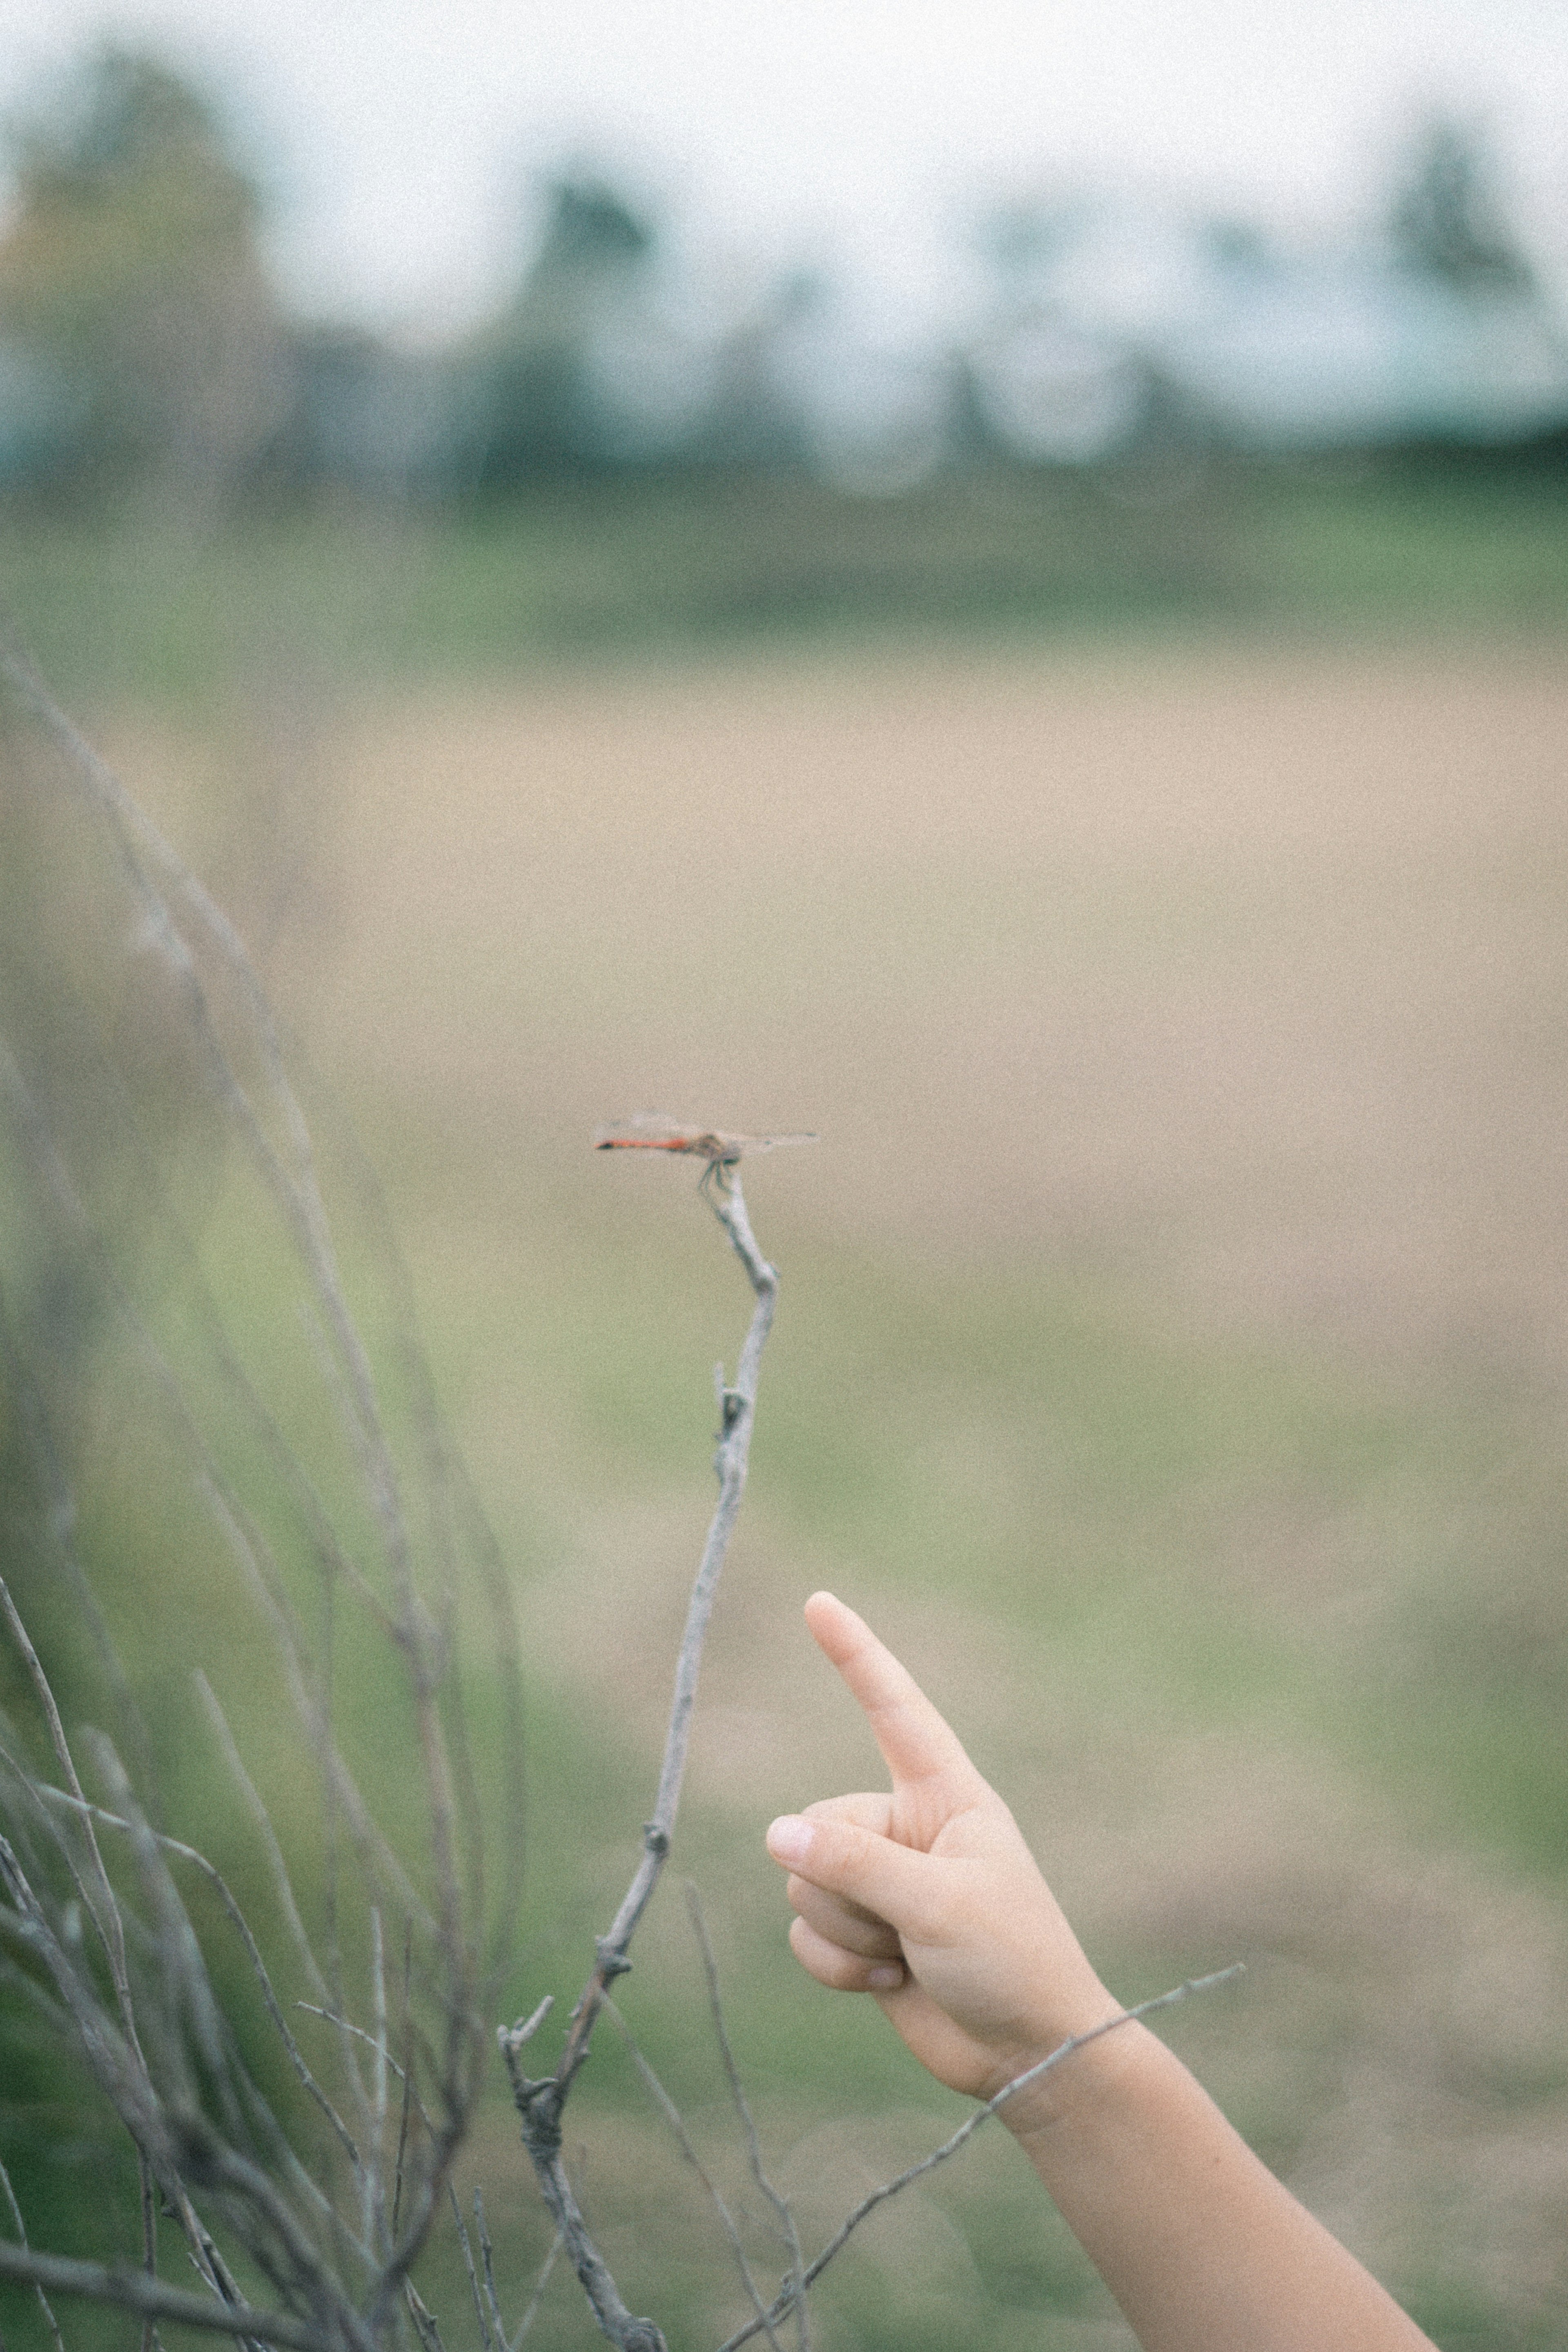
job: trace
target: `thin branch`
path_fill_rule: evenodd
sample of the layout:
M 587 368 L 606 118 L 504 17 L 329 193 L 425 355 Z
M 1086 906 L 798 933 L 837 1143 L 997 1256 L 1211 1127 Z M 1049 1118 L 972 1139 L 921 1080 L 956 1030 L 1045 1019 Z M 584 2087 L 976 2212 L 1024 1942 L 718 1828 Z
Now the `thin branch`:
M 93 1990 L 59 1942 L 13 1849 L 0 1838 L 7 1885 L 29 1938 L 72 2014 L 83 2055 L 134 2140 L 141 2181 L 145 2277 L 155 2276 L 155 2180 L 184 2231 L 195 2265 L 221 2305 L 237 2299 L 212 2240 L 191 2204 L 185 2179 L 238 2195 L 237 2211 L 262 2230 L 248 2239 L 250 2250 L 270 2276 L 278 2277 L 271 2256 L 281 2253 L 284 2273 L 319 2312 L 330 2314 L 335 2336 L 369 2352 L 371 2342 L 350 2301 L 320 2261 L 269 2177 L 238 2153 L 224 2146 L 201 2121 L 188 2084 L 171 2109 L 156 2089 L 130 2010 L 128 1976 L 120 1964 L 122 2032 L 117 2036 Z M 159 1921 L 158 1942 L 165 1984 L 181 1991 L 197 2027 L 212 1999 L 200 1953 L 152 1833 L 142 1820 L 124 1820 Z M 62 1734 L 56 1747 L 79 1800 L 73 1811 L 89 1842 L 103 1887 L 110 1887 L 93 1826 L 97 1808 L 88 1806 Z M 99 1761 L 125 1802 L 130 1791 L 112 1750 L 100 1741 Z M 15 1637 L 32 1651 L 7 1592 L 3 1594 Z M 144 2341 L 156 2315 L 150 2306 L 132 2305 L 142 2311 Z M 221 2073 L 225 2053 L 214 2042 L 210 2054 Z M 171 2042 L 166 2053 L 183 2070 L 183 2055 Z M 40 1793 L 32 1800 L 47 1822 Z M 48 1690 L 39 1665 L 34 1678 Z
M 110 1269 L 110 1292 L 151 1372 L 156 1387 L 168 1402 L 201 1466 L 199 1475 L 220 1526 L 230 1535 L 235 1552 L 271 1610 L 301 1716 L 316 1731 L 329 1796 L 340 1793 L 355 1822 L 362 1858 L 371 1871 L 365 1847 L 374 1842 L 374 1831 L 331 1742 L 329 1723 L 323 1744 L 319 1714 L 310 1706 L 302 1649 L 281 1591 L 281 1582 L 256 1530 L 246 1531 L 246 1513 L 226 1489 L 169 1367 L 129 1297 Z M 107 1267 L 105 1252 L 10 1055 L 0 1049 L 0 1072 L 19 1106 L 27 1139 L 42 1175 L 75 1230 L 79 1231 Z M 156 2210 L 152 2179 L 142 2173 L 143 2236 L 148 2267 L 152 2267 Z M 124 2010 L 123 1962 L 110 1950 L 110 1963 Z M 126 2017 L 127 2040 L 140 2064 L 134 2023 Z M 164 2185 L 191 2235 L 191 2228 L 179 2196 Z M 68 1780 L 80 1789 L 68 1753 L 60 1757 Z M 191 2240 L 201 2267 L 206 2268 L 200 2232 Z
M 110 1929 L 82 1890 L 109 1961 L 124 2043 L 140 2084 L 152 2096 L 151 2079 L 140 2040 L 129 1977 L 123 1918 L 103 1860 L 90 1816 L 83 1817 L 83 1831 Z M 84 1795 L 51 1685 L 4 1579 L 0 1577 L 0 1608 L 24 1662 L 47 1720 L 55 1753 L 76 1797 Z M 153 2167 L 141 2134 L 132 2129 L 136 2155 L 144 2272 L 151 2277 L 156 2271 L 157 2207 Z M 187 2207 L 180 2215 L 200 2267 L 216 2293 L 218 2284 L 204 2254 Z M 50 1969 L 70 2005 L 86 2044 L 91 2025 L 80 1995 L 74 2002 L 52 1960 Z M 151 2318 L 142 2325 L 143 2352 L 149 2352 Z M 116 2103 L 123 2120 L 129 2121 L 124 2106 Z
M 366 1349 L 352 1323 L 308 1130 L 271 1010 L 234 929 L 26 670 L 0 646 L 0 676 L 59 756 L 21 774 L 47 814 L 107 853 L 113 906 L 104 941 L 158 963 L 159 1010 L 194 1057 L 188 1090 L 236 1137 L 283 1227 L 326 1344 L 324 1366 L 374 1530 L 362 1566 L 340 1545 L 324 1502 L 246 1377 L 179 1216 L 159 1199 L 162 1163 L 110 1046 L 91 1048 L 112 1088 L 110 1138 L 126 1125 L 152 1215 L 162 1215 L 194 1289 L 195 1322 L 224 1435 L 208 1440 L 201 1394 L 182 1383 L 110 1229 L 101 1227 L 55 1125 L 48 1088 L 37 1097 L 0 1038 L 0 1073 L 51 1238 L 78 1243 L 104 1304 L 195 1474 L 194 1486 L 277 1634 L 287 1685 L 321 1773 L 329 1850 L 340 1824 L 365 1881 L 344 1916 L 370 1920 L 369 2001 L 345 2000 L 335 1917 L 319 1965 L 299 1915 L 278 1843 L 210 1690 L 203 1694 L 265 1843 L 286 1921 L 339 2043 L 352 2134 L 305 2065 L 247 1925 L 225 1881 L 195 1849 L 157 1834 L 148 1774 L 109 1779 L 110 1811 L 88 1805 L 42 1670 L 34 1674 L 66 1789 L 50 1792 L 75 1818 L 30 1833 L 1 1858 L 19 1886 L 46 1854 L 37 1896 L 0 1925 L 29 1948 L 29 1996 L 51 1993 L 137 2147 L 148 2272 L 156 2251 L 154 2184 L 185 2229 L 199 2272 L 219 2297 L 237 2303 L 217 2249 L 191 2206 L 181 2176 L 221 2197 L 249 2252 L 294 2309 L 314 2311 L 322 2341 L 370 2346 L 371 2330 L 332 2273 L 352 2243 L 371 2270 L 376 2325 L 408 2341 L 397 2289 L 416 2254 L 478 2093 L 482 2043 L 476 1982 L 485 1889 L 475 1777 L 455 1689 L 456 1568 L 476 1506 L 453 1477 L 401 1262 L 394 1263 L 393 1313 L 417 1436 L 408 1506 Z M 295 1561 L 313 1555 L 330 1595 L 345 1583 L 401 1654 L 423 1766 L 428 1909 L 350 1776 L 331 1721 L 331 1671 L 292 1596 Z M 331 2122 L 368 2200 L 364 2226 L 382 2267 L 338 2216 L 327 2269 L 300 2227 L 299 2165 L 242 2061 L 230 2022 L 216 2005 L 175 1855 L 201 1868 L 234 1922 L 297 2074 Z M 394 2065 L 382 1930 L 389 1900 L 418 1925 L 421 1994 L 437 2006 L 427 2033 L 415 2023 L 405 1969 L 406 2065 Z M 403 2240 L 385 2230 L 389 2067 L 403 2086 L 397 2170 Z M 110 1822 L 128 1840 L 139 1881 L 105 1874 L 96 1830 Z M 509 1663 L 517 1646 L 492 1547 L 481 1564 Z M 274 1542 L 266 1472 L 306 1547 Z M 369 2066 L 347 2018 L 370 2009 Z M 415 2053 L 435 2123 L 411 2096 Z M 257 2148 L 289 2158 L 268 2176 L 247 2159 Z M 259 1504 L 250 1459 L 258 1434 L 266 1444 Z M 508 1692 L 512 1788 L 517 1790 L 517 1715 Z M 415 2104 L 429 2143 L 408 2141 Z M 152 2066 L 140 2045 L 131 1982 Z M 82 1953 L 78 1916 L 97 1932 Z
M 394 2246 L 397 2242 L 402 2206 L 405 2155 L 407 2148 L 411 2106 L 413 2096 L 413 2028 L 411 2003 L 412 1929 L 405 1922 L 403 1976 L 403 2005 L 406 2064 L 399 2070 L 402 2084 L 398 2139 L 395 2160 L 393 2205 L 391 2233 Z M 419 2113 L 429 2126 L 422 2105 Z
M 395 1472 L 381 1424 L 369 1360 L 350 1313 L 317 1174 L 309 1130 L 288 1077 L 276 1019 L 236 930 L 204 887 L 185 867 L 110 768 L 55 704 L 28 664 L 0 646 L 0 675 L 60 753 L 76 785 L 108 821 L 127 883 L 141 909 L 148 939 L 162 955 L 180 989 L 210 1077 L 293 1234 L 298 1255 L 330 1328 L 375 1454 L 371 1498 L 394 1573 L 406 1572 L 409 1556 Z M 225 1054 L 207 992 L 154 873 L 183 905 L 241 993 L 272 1103 L 282 1121 L 292 1165 L 276 1149 Z
M 491 2330 L 486 2302 L 468 2233 L 454 2186 L 448 2181 L 448 2195 L 465 2267 L 468 2279 L 484 2352 L 497 2352 Z
M 177 992 L 213 1094 L 231 1121 L 283 1220 L 331 1342 L 351 1418 L 364 1487 L 396 1601 L 393 1635 L 406 1660 L 423 1769 L 435 1902 L 434 1943 L 444 1975 L 446 2054 L 442 2084 L 456 2116 L 467 2108 L 477 2047 L 471 1966 L 456 1867 L 454 1780 L 436 1700 L 446 1657 L 440 1632 L 420 1596 L 396 1462 L 384 1428 L 369 1358 L 350 1313 L 307 1123 L 289 1078 L 277 1023 L 235 929 L 144 816 L 111 772 L 59 712 L 26 663 L 0 646 L 0 675 L 62 758 L 67 782 L 107 826 L 124 885 L 141 917 L 138 938 L 159 954 Z M 214 961 L 225 983 L 236 991 L 247 1045 L 259 1060 L 259 1082 L 252 1094 L 231 1063 L 212 995 L 198 962 L 197 950 Z M 319 1709 L 301 1710 L 323 1741 L 329 1801 L 341 1801 L 359 1843 L 368 1827 Z M 233 1538 L 243 1517 L 214 1478 L 221 1513 Z M 387 1871 L 408 1910 L 422 1910 L 394 1866 Z M 281 1128 L 280 1142 L 268 1130 L 264 1113 Z
M 140 1878 L 163 1998 L 162 2012 L 152 2013 L 166 2040 L 163 2062 L 166 2079 L 172 2066 L 182 2077 L 181 2095 L 193 2101 L 195 2083 L 186 2072 L 186 2053 L 173 2038 L 182 2017 L 204 2061 L 228 2130 L 239 2136 L 245 2131 L 235 2085 L 230 2080 L 225 2024 L 195 1932 L 164 1856 L 163 1847 L 137 1801 L 123 1765 L 108 1737 L 89 1727 L 84 1734 L 100 1781 L 127 1826 L 131 1858 Z
M 330 1723 L 309 1689 L 305 1652 L 277 1568 L 262 1538 L 222 1478 L 169 1366 L 141 1317 L 108 1263 L 107 1254 L 13 1056 L 0 1043 L 0 1076 L 16 1104 L 23 1132 L 37 1168 L 67 1220 L 104 1265 L 111 1297 L 157 1389 L 170 1407 L 198 1463 L 198 1483 L 243 1571 L 272 1620 L 297 1711 L 315 1738 L 329 1806 L 334 1797 L 343 1805 L 364 1868 L 373 1884 L 377 1862 L 417 1908 L 417 1898 L 378 1831 L 331 1738 Z M 143 2233 L 150 2263 L 155 2233 L 155 2202 L 151 2180 L 143 2180 Z M 110 1950 L 110 1964 L 123 2010 L 123 1965 Z M 80 1788 L 68 1753 L 61 1759 L 68 1781 Z M 369 2109 L 352 2065 L 348 2070 L 360 2091 L 361 2109 Z M 136 2048 L 134 2022 L 127 2020 L 128 2040 Z M 224 1064 L 229 1085 L 237 1084 Z M 222 1055 L 214 1038 L 210 1050 Z
M 426 2352 L 445 2352 L 440 2332 L 434 2316 L 418 2294 L 412 2282 L 405 2278 L 402 2283 L 405 2303 L 413 2320 L 416 2333 Z
M 14 1408 L 46 1506 L 42 1516 L 50 1555 L 67 1577 L 120 1711 L 122 1732 L 137 1744 L 148 1787 L 156 1787 L 156 1769 L 146 1728 L 99 1606 L 70 1537 L 77 1520 L 76 1505 L 34 1375 L 26 1366 L 3 1286 L 0 1283 L 0 1368 L 14 1391 Z
M 109 2305 L 138 2314 L 149 2322 L 162 2319 L 203 2331 L 286 2347 L 287 2352 L 341 2352 L 342 2337 L 333 2329 L 290 2314 L 263 2310 L 244 2302 L 229 2304 L 172 2287 L 146 2272 L 47 2254 L 0 2239 L 0 2276 L 67 2296 Z
M 475 2220 L 480 2252 L 485 2295 L 492 2331 L 500 2352 L 507 2352 L 507 2335 L 500 2309 L 494 2272 L 493 2250 L 488 2231 L 482 2191 L 475 2187 Z
M 526 2027 L 500 2031 L 498 2041 L 523 2127 L 523 2137 L 545 2204 L 555 2221 L 595 2319 L 603 2334 L 623 2352 L 668 2352 L 664 2337 L 653 2321 L 632 2315 L 588 2230 L 561 2159 L 559 2124 L 552 2124 L 548 2095 L 554 2087 L 553 2076 L 535 2084 L 523 2075 L 517 2056 L 521 2042 L 546 2012 L 543 2002 Z
M 232 2148 L 212 2140 L 195 2117 L 185 2120 L 180 2134 L 180 2170 L 232 2200 L 231 2207 L 251 2219 L 251 2251 L 273 2271 L 267 2242 L 254 2228 L 256 2221 L 266 2225 L 288 2285 L 353 2352 L 376 2352 L 373 2335 L 344 2287 L 311 2242 L 274 2182 L 259 2167 Z
M 89 1910 L 109 1958 L 118 2007 L 128 2041 L 135 2047 L 136 2032 L 129 1978 L 123 1920 L 98 1843 L 89 1817 L 84 1821 L 84 1833 L 109 1926 L 88 1897 Z M 54 1752 L 76 1799 L 86 1801 L 51 1685 L 4 1578 L 0 1576 L 0 1610 L 19 1652 L 45 1716 Z
M 375 2038 L 364 2029 L 327 2008 L 301 2000 L 294 2004 L 296 2009 L 305 2013 L 312 2014 L 358 2040 L 375 2047 Z M 387 2051 L 382 2051 L 389 2072 L 406 2086 L 410 2079 L 409 2071 Z M 415 2097 L 414 2104 L 426 2128 L 434 2131 L 434 2126 L 422 2103 Z
M 627 1950 L 670 1852 L 685 1766 L 700 1665 L 718 1581 L 746 1485 L 760 1358 L 774 1318 L 779 1278 L 776 1269 L 762 1257 L 750 1228 L 738 1174 L 715 1171 L 725 1179 L 705 1186 L 705 1196 L 728 1235 L 756 1295 L 756 1306 L 743 1346 L 734 1387 L 720 1386 L 721 1425 L 715 1462 L 720 1489 L 693 1588 L 676 1666 L 672 1703 L 653 1814 L 643 1829 L 643 1855 L 608 1933 L 599 1940 L 597 1964 L 578 2002 L 557 2073 L 557 2116 L 587 2050 L 598 2008 L 608 1983 L 628 1968 Z
M 1241 1962 L 1183 1984 L 1121 2012 L 1081 2034 L 1068 2039 L 1042 2060 L 1007 2084 L 992 2099 L 977 2108 L 947 2140 L 897 2177 L 873 2189 L 852 2210 L 831 2238 L 805 2271 L 803 2284 L 809 2288 L 835 2257 L 856 2228 L 874 2209 L 959 2151 L 989 2117 L 1021 2090 L 1036 2083 L 1085 2046 L 1134 2021 L 1238 1978 L 1244 1970 Z M 752 2321 L 727 2339 L 718 2352 L 735 2352 L 758 2332 L 763 2323 Z M 768 2315 L 776 2321 L 787 2312 L 795 2295 L 794 2281 L 787 2281 Z
M 604 2011 L 622 2039 L 643 2082 L 676 2138 L 682 2151 L 709 2197 L 736 2260 L 744 2285 L 774 2349 L 778 2352 L 778 2340 L 736 2223 L 728 2205 L 703 2163 L 677 2106 L 636 2042 L 617 2005 L 607 1994 L 603 2003 Z
M 231 1774 L 263 1843 L 281 1911 L 313 1986 L 326 1998 L 326 1984 L 307 1934 L 296 1901 L 287 1862 L 267 1808 L 245 1764 L 227 1718 L 204 1671 L 193 1669 L 193 1681 Z
M 801 2352 L 810 2352 L 810 2325 L 805 2293 L 803 2252 L 792 2207 L 768 2179 L 764 2167 L 759 2137 L 744 2090 L 724 2015 L 716 1966 L 697 1888 L 689 1879 L 685 1887 L 688 1911 L 702 1958 L 710 2011 L 732 2099 L 745 2136 L 753 2179 L 776 2215 L 790 2261 L 790 2283 Z
M 13 2217 L 18 2240 L 22 2248 L 27 2251 L 28 2243 L 24 2219 L 8 2172 L 0 2161 L 0 2183 Z M 35 2292 L 56 2347 L 56 2352 L 65 2352 L 61 2332 L 43 2284 L 35 2279 Z
M 701 1659 L 718 1581 L 746 1483 L 761 1353 L 772 1324 L 778 1290 L 778 1272 L 762 1257 L 751 1231 L 739 1179 L 728 1166 L 711 1168 L 701 1188 L 747 1273 L 757 1299 L 732 1388 L 720 1384 L 721 1425 L 715 1460 L 719 1493 L 688 1604 L 653 1813 L 643 1828 L 643 1853 L 609 1931 L 598 1939 L 596 1962 L 574 2009 L 561 2056 L 552 2074 L 538 2081 L 524 2076 L 517 2059 L 520 2042 L 503 2031 L 499 2038 L 521 2124 L 522 2137 L 547 2205 L 562 2231 L 586 2295 L 603 2333 L 624 2352 L 654 2352 L 664 2341 L 652 2321 L 634 2318 L 625 2305 L 577 2207 L 559 2157 L 562 2112 L 612 1980 L 629 1969 L 628 1948 L 670 1852 L 686 1759 Z
M 383 2166 L 388 2094 L 387 2013 L 382 1910 L 378 1903 L 370 1906 L 371 1989 L 373 2029 L 372 2115 L 371 2159 L 367 2173 L 367 2212 L 364 2236 L 372 2242 L 383 2238 L 386 2221 Z
M 287 2024 L 253 1933 L 233 1893 L 214 1865 L 199 1850 L 164 1832 L 153 1832 L 161 1848 L 199 1868 L 213 1887 L 242 1940 L 271 2019 L 299 2081 L 321 2109 L 357 2169 L 361 2160 L 355 2142 L 326 2094 L 310 2071 Z M 65 1791 L 37 1783 L 37 1795 L 89 1816 L 100 1825 L 129 1832 L 132 1825 L 120 1816 Z M 310 2005 L 301 2002 L 296 2005 L 304 2010 Z
M 554 2239 L 541 2266 L 529 2301 L 517 2331 L 508 2343 L 506 2352 L 518 2352 L 532 2327 L 555 2264 L 565 2244 L 564 2232 L 558 2227 Z
M 303 1652 L 298 1644 L 276 1566 L 250 1522 L 233 1497 L 207 1475 L 200 1480 L 214 1519 L 246 1581 L 274 1626 L 293 1707 L 315 1744 L 328 1802 L 341 1811 L 368 1880 L 374 1885 L 380 1874 L 394 1887 L 400 1906 L 431 1933 L 436 1925 L 383 1834 L 336 1745 L 329 1708 L 309 1687 Z

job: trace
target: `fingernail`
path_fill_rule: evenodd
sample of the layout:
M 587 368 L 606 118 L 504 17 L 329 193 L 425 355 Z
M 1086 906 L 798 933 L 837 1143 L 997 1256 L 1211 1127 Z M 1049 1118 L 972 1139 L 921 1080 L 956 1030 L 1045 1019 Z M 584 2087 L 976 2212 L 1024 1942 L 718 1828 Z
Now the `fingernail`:
M 904 1981 L 904 1969 L 900 1964 L 877 1966 L 868 1972 L 867 1982 L 870 1990 L 878 1990 L 897 1989 Z
M 767 1848 L 774 1859 L 785 1864 L 795 1865 L 803 1861 L 810 1846 L 812 1833 L 810 1825 L 803 1817 L 789 1815 L 778 1818 L 770 1824 L 766 1836 Z

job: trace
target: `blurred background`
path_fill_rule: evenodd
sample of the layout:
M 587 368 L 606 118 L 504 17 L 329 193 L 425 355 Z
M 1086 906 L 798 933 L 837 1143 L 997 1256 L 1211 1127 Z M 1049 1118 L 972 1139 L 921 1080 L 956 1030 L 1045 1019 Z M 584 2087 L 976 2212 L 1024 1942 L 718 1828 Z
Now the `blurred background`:
M 1568 27 L 1550 0 L 1283 8 L 1014 5 L 520 10 L 58 0 L 46 19 L 0 5 L 0 574 L 12 626 L 63 702 L 234 916 L 283 1013 L 369 1146 L 403 1239 L 441 1390 L 515 1580 L 532 1707 L 528 1895 L 512 2007 L 574 1989 L 632 1863 L 709 1492 L 713 1359 L 737 1349 L 748 1297 L 684 1164 L 591 1159 L 593 1124 L 647 1106 L 733 1128 L 821 1131 L 746 1180 L 758 1236 L 784 1274 L 746 1508 L 708 1654 L 679 1866 L 702 1884 L 766 2137 L 810 2241 L 957 2113 L 867 2015 L 797 1977 L 760 1832 L 770 1813 L 878 1775 L 864 1738 L 799 1626 L 805 1594 L 831 1583 L 896 1643 L 1014 1804 L 1100 1969 L 1128 2000 L 1241 1958 L 1249 1977 L 1169 2030 L 1260 2148 L 1446 2347 L 1568 2345 L 1568 1602 L 1562 1572 L 1568 1347 Z M 1131 2340 L 998 2137 L 872 2222 L 821 2296 L 825 2346 L 1111 2347 Z M 605 2039 L 579 2105 L 580 2193 L 633 2302 L 696 2345 L 742 2315 L 630 2067 Z M 719 2170 L 738 2161 L 681 1903 L 663 1898 L 622 2004 Z M 513 2303 L 549 2242 L 501 2104 L 475 2152 Z M 36 2098 L 0 2103 L 5 2159 L 70 2232 L 83 2147 Z M 534 2331 L 550 2347 L 593 2340 L 572 2283 L 555 2279 Z

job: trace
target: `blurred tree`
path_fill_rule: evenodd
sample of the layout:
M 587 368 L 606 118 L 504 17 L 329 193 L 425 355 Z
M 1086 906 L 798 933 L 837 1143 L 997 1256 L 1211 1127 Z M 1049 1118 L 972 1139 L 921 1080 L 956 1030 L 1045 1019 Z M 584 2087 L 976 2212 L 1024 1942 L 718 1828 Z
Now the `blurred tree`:
M 978 219 L 975 231 L 976 248 L 1007 288 L 1028 285 L 1055 256 L 1071 227 L 1075 208 L 1068 199 L 1020 196 L 995 205 Z
M 212 107 L 168 67 L 141 52 L 106 46 L 79 65 L 48 102 L 8 128 L 16 204 L 0 247 L 0 336 L 50 370 L 72 405 L 69 460 L 96 481 L 151 476 L 159 488 L 202 494 L 232 483 L 252 462 L 285 412 L 290 383 L 289 337 L 257 252 L 260 196 L 230 153 Z
M 1534 274 L 1507 220 L 1495 190 L 1491 157 L 1478 130 L 1446 115 L 1427 121 L 1414 143 L 1407 169 L 1394 198 L 1389 223 L 1396 255 L 1405 267 L 1466 292 L 1528 296 L 1534 292 Z
M 476 431 L 481 445 L 478 476 L 486 488 L 506 488 L 532 478 L 595 468 L 613 457 L 613 434 L 594 390 L 595 354 L 607 331 L 638 304 L 656 243 L 655 231 L 608 184 L 591 176 L 569 173 L 550 184 L 546 231 L 512 307 L 486 341 L 477 370 Z

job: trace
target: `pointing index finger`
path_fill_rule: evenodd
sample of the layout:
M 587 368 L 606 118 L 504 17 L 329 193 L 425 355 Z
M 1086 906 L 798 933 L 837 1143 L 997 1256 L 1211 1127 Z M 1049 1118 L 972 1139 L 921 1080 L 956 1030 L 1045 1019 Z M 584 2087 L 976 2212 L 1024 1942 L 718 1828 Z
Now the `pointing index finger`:
M 810 1597 L 804 1611 L 809 1629 L 862 1707 L 896 1787 L 920 1781 L 944 1781 L 954 1793 L 970 1789 L 981 1780 L 955 1733 L 907 1671 L 852 1609 L 827 1591 Z

